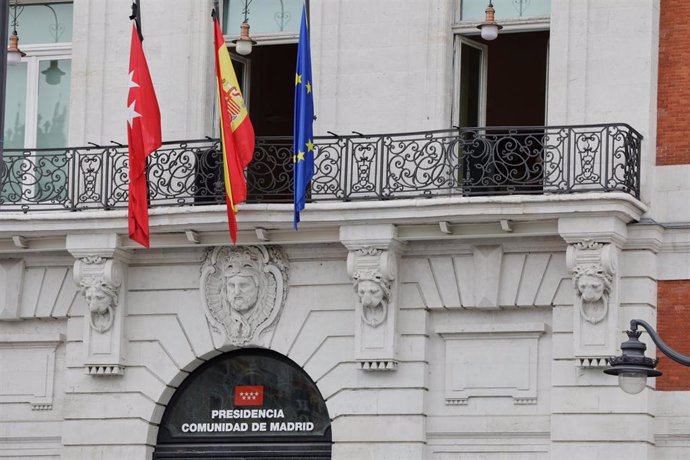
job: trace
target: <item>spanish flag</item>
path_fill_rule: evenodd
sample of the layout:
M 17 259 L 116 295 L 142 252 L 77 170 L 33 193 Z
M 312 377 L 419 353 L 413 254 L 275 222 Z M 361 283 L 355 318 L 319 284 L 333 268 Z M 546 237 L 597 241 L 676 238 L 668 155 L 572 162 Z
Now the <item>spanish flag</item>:
M 229 53 L 222 34 L 217 15 L 214 10 L 213 18 L 215 29 L 214 37 L 218 100 L 223 158 L 223 169 L 229 228 L 232 241 L 236 244 L 237 230 L 237 225 L 235 217 L 237 210 L 237 204 L 246 201 L 247 190 L 244 170 L 251 161 L 253 156 L 255 141 L 254 131 L 242 96 Z

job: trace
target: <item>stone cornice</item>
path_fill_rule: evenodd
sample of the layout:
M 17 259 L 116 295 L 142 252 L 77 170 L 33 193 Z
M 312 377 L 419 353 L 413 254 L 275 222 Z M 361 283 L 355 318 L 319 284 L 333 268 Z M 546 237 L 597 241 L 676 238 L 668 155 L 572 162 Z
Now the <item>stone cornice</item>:
M 339 228 L 343 225 L 367 225 L 394 224 L 399 230 L 398 239 L 402 241 L 486 238 L 487 224 L 494 229 L 489 233 L 497 237 L 533 237 L 558 234 L 552 222 L 562 217 L 575 216 L 595 219 L 606 216 L 615 216 L 625 223 L 639 220 L 647 208 L 643 203 L 624 193 L 586 193 L 567 195 L 475 197 L 457 197 L 361 202 L 337 202 L 309 204 L 303 213 L 299 232 L 292 230 L 293 204 L 242 204 L 237 216 L 239 227 L 238 241 L 240 245 L 262 243 L 256 233 L 256 228 L 267 228 L 271 244 L 306 244 L 339 242 Z M 65 250 L 64 235 L 86 235 L 116 233 L 120 238 L 118 247 L 127 250 L 141 247 L 127 239 L 127 210 L 60 212 L 0 213 L 0 253 Z M 169 248 L 218 245 L 228 243 L 225 205 L 193 207 L 166 207 L 150 209 L 151 248 Z M 18 235 L 25 237 L 28 247 L 20 250 L 12 243 L 12 237 Z M 185 236 L 186 230 L 194 230 L 200 243 L 189 242 Z M 438 226 L 441 221 L 449 223 L 454 230 L 451 234 L 442 232 Z M 514 231 L 505 233 L 498 223 L 502 220 L 509 221 Z

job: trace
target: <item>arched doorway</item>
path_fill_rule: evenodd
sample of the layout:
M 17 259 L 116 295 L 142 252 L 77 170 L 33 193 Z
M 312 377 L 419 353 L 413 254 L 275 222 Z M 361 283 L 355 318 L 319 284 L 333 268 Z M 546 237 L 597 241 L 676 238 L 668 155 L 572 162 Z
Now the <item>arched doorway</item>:
M 315 384 L 300 367 L 287 358 L 275 352 L 261 349 L 241 349 L 221 355 L 205 363 L 187 377 L 171 399 L 162 418 L 153 459 L 260 459 L 281 460 L 302 459 L 331 459 L 331 435 L 330 420 L 325 403 Z

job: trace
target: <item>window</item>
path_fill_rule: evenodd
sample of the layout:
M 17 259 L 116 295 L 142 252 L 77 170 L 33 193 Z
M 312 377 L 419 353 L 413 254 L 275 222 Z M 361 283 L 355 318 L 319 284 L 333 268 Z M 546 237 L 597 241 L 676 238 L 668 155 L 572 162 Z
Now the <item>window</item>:
M 542 193 L 543 159 L 538 153 L 544 150 L 544 128 L 546 124 L 550 0 L 492 0 L 497 20 L 504 28 L 496 40 L 486 41 L 482 39 L 476 26 L 484 20 L 488 0 L 461 0 L 455 4 L 457 21 L 451 26 L 455 36 L 453 88 L 454 92 L 451 125 L 462 127 L 463 144 L 459 156 L 461 166 L 458 179 L 463 185 L 463 193 L 470 195 L 505 194 L 518 187 L 525 193 Z
M 496 40 L 486 41 L 480 38 L 477 24 L 484 21 L 488 0 L 460 0 L 455 3 L 457 21 L 451 26 L 455 36 L 454 65 L 454 92 L 451 125 L 464 127 L 483 126 L 543 126 L 546 122 L 546 110 L 547 88 L 550 0 L 492 0 L 497 21 L 505 27 Z
M 295 67 L 303 0 L 224 0 L 222 12 L 224 32 L 243 93 L 257 140 L 253 161 L 247 169 L 248 202 L 259 202 L 269 200 L 292 200 L 292 194 L 285 179 L 292 176 L 292 156 L 291 149 L 293 130 L 293 123 Z M 245 4 L 247 8 L 246 19 L 250 26 L 250 37 L 257 42 L 249 55 L 241 56 L 234 54 L 234 47 L 230 43 L 240 34 L 240 25 L 245 19 Z M 219 172 L 206 180 L 218 181 L 221 177 Z
M 68 138 L 69 107 L 71 72 L 72 3 L 42 3 L 17 6 L 17 30 L 20 40 L 20 48 L 27 54 L 19 65 L 8 67 L 5 115 L 5 148 L 61 148 L 67 146 Z M 10 21 L 13 15 L 13 6 L 10 10 Z
M 291 136 L 293 127 L 294 75 L 303 0 L 224 0 L 222 13 L 225 33 L 235 67 L 249 110 L 256 136 Z M 245 5 L 247 5 L 246 19 L 250 26 L 250 35 L 257 43 L 248 56 L 237 56 L 230 42 L 239 35 L 240 25 L 245 19 Z
M 20 152 L 5 152 L 4 159 L 8 172 L 0 190 L 0 203 L 24 204 L 30 202 L 66 202 L 68 194 L 67 159 L 63 149 L 68 146 L 69 128 L 69 101 L 70 97 L 72 20 L 73 6 L 71 2 L 46 2 L 14 5 L 10 9 L 10 27 L 14 21 L 16 11 L 16 28 L 20 41 L 20 48 L 26 55 L 17 66 L 8 66 L 5 113 L 4 144 L 5 149 L 26 149 Z M 25 174 L 30 170 L 34 174 Z

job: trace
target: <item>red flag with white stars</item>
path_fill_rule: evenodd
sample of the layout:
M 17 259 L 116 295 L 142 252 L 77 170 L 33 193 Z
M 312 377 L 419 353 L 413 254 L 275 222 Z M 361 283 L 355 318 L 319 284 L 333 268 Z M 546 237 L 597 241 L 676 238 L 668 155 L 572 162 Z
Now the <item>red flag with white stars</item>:
M 161 120 L 159 107 L 140 39 L 135 24 L 133 24 L 131 41 L 127 108 L 129 157 L 129 201 L 128 206 L 129 238 L 148 248 L 149 241 L 148 206 L 146 172 L 146 157 L 161 145 Z
M 262 406 L 264 397 L 264 388 L 262 384 L 257 386 L 235 386 L 234 402 L 235 406 Z

